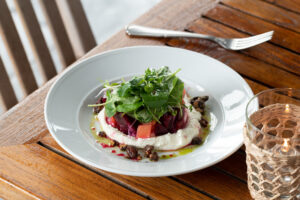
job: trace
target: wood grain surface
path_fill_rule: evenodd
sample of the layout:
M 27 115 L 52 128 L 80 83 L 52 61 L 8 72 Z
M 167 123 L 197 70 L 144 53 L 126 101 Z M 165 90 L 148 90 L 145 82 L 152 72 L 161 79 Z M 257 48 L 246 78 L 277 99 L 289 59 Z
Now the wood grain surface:
M 35 200 L 40 199 L 40 198 L 29 192 L 24 190 L 16 185 L 11 183 L 8 181 L 0 177 L 0 198 L 5 199 L 24 200 Z
M 216 44 L 212 42 L 203 40 L 185 39 L 173 39 L 168 42 L 168 45 L 187 49 L 203 53 L 219 60 L 226 64 L 239 73 L 245 76 L 263 83 L 268 86 L 275 87 L 293 87 L 300 88 L 300 81 L 297 75 L 291 73 L 276 67 L 267 63 L 237 52 L 226 50 L 220 47 Z
M 299 14 L 300 12 L 300 5 L 298 0 L 272 0 L 271 2 L 276 5 L 280 7 L 285 8 L 285 9 L 293 11 Z
M 244 181 L 246 184 L 247 179 L 246 166 L 245 158 L 246 160 L 246 155 L 244 151 L 244 150 L 241 149 L 226 159 L 215 165 L 216 168 L 226 173 L 230 174 L 239 179 Z
M 247 187 L 247 184 L 240 181 L 231 177 L 226 174 L 219 171 L 211 168 L 200 170 L 193 173 L 186 174 L 175 177 L 180 180 L 209 194 L 210 194 L 219 199 L 225 199 L 246 200 L 251 200 L 250 194 Z
M 222 3 L 229 6 L 247 13 L 253 15 L 280 26 L 298 32 L 300 32 L 300 15 L 299 15 L 295 13 L 279 7 L 260 0 L 223 0 Z
M 238 10 L 219 4 L 215 8 L 210 10 L 205 16 L 235 29 L 248 34 L 254 35 L 269 31 L 274 29 L 274 34 L 271 41 L 273 43 L 293 51 L 300 53 L 300 34 L 290 30 L 288 30 L 283 27 L 278 26 L 259 18 L 250 15 Z
M 300 75 L 300 67 L 299 65 L 300 55 L 285 49 L 271 44 L 271 43 L 267 42 L 248 49 L 243 50 L 239 51 L 256 59 L 263 61 L 267 63 L 281 68 L 287 71 Z M 250 36 L 214 21 L 205 18 L 201 18 L 191 25 L 188 29 L 191 31 L 199 33 L 212 34 L 212 35 L 221 36 L 229 38 L 240 38 Z
M 70 39 L 76 58 L 80 58 L 81 57 L 87 52 L 91 49 L 96 46 L 96 42 L 83 9 L 82 5 L 80 1 L 81 0 L 56 0 L 57 5 L 60 12 L 62 16 L 66 30 Z
M 212 168 L 207 169 L 185 175 L 177 176 L 172 179 L 166 177 L 158 178 L 148 178 L 134 177 L 114 174 L 93 168 L 94 169 L 125 184 L 140 190 L 150 196 L 160 199 L 165 199 L 168 197 L 172 199 L 176 198 L 177 194 L 168 192 L 177 189 L 181 191 L 181 195 L 182 199 L 194 199 L 198 197 L 203 199 L 203 196 L 195 191 L 187 190 L 187 187 L 178 183 L 175 180 L 191 185 L 199 191 L 204 191 L 209 194 L 215 197 L 222 199 L 242 199 L 240 198 L 250 199 L 246 183 L 232 178 L 232 176 L 222 172 L 222 171 Z M 238 175 L 244 179 L 246 166 L 245 163 L 245 156 L 236 155 L 231 159 L 225 160 L 217 166 L 224 171 L 227 171 L 226 166 L 228 166 L 232 159 L 239 158 L 241 160 L 235 160 L 236 166 L 229 171 L 232 175 Z M 48 135 L 40 141 L 49 148 L 53 148 L 66 156 L 69 156 L 54 140 L 50 135 Z M 233 186 L 237 192 L 232 194 L 229 191 Z M 194 177 L 193 182 L 189 182 L 188 180 L 190 176 Z M 223 188 L 216 191 L 213 190 L 216 188 Z M 162 188 L 158 191 L 156 191 L 155 188 Z M 226 187 L 223 187 L 224 183 L 226 183 Z M 233 180 L 229 182 L 226 180 Z
M 76 59 L 75 54 L 72 47 L 71 42 L 67 34 L 67 32 L 57 6 L 56 1 L 48 1 L 40 0 L 39 2 L 43 10 L 52 35 L 53 36 L 55 45 L 58 50 L 59 54 L 58 53 L 61 62 L 64 67 L 66 67 L 73 63 Z
M 34 194 L 40 198 L 45 199 L 125 199 L 129 197 L 132 199 L 144 199 L 143 197 L 85 168 L 75 163 L 70 160 L 55 153 L 37 144 L 32 144 L 30 145 L 14 146 L 4 147 L 0 148 L 0 177 L 13 184 L 17 185 L 27 191 Z
M 0 101 L 0 107 L 4 110 L 6 110 L 17 104 L 17 99 L 12 86 L 10 80 L 3 63 L 1 57 L 0 58 Z
M 97 172 L 106 176 L 119 183 L 130 187 L 142 193 L 155 199 L 160 199 L 164 200 L 171 199 L 211 199 L 211 198 L 202 194 L 202 193 L 195 190 L 178 182 L 167 177 L 155 178 L 134 177 L 130 176 L 120 175 L 103 171 L 87 165 L 75 159 L 78 162 Z M 46 146 L 51 149 L 55 149 L 55 150 L 60 152 L 61 154 L 74 160 L 74 158 L 64 151 L 54 140 L 50 135 L 48 135 L 41 140 L 42 144 Z M 180 195 L 177 193 L 171 191 L 180 191 Z M 156 189 L 159 188 L 159 190 Z

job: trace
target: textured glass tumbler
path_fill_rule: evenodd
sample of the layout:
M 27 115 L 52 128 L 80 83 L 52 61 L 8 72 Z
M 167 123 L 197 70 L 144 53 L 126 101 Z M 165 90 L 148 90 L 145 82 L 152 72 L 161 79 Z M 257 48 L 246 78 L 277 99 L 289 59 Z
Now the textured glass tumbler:
M 272 89 L 261 92 L 253 97 L 249 102 L 246 108 L 246 124 L 244 130 L 244 141 L 246 148 L 247 159 L 246 157 L 248 180 L 248 187 L 253 198 L 259 200 L 277 200 L 285 199 L 289 200 L 300 199 L 300 89 L 295 89 L 288 88 L 284 89 Z

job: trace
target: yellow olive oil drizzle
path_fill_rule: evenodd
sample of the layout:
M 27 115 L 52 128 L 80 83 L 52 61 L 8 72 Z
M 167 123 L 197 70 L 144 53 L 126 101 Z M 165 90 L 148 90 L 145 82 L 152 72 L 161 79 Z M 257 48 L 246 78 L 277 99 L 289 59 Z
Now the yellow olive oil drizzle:
M 109 145 L 111 142 L 111 140 L 107 138 L 98 136 L 97 131 L 100 131 L 96 129 L 97 115 L 93 115 L 92 119 L 91 120 L 90 127 L 90 131 L 97 142 L 104 144 L 105 144 Z

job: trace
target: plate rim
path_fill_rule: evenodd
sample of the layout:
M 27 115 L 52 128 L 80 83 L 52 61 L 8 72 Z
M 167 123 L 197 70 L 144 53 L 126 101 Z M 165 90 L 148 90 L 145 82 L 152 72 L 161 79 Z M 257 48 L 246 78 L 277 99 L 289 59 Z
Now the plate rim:
M 240 74 L 224 63 L 216 59 L 202 53 L 197 52 L 190 50 L 181 48 L 165 46 L 161 45 L 139 45 L 135 46 L 123 47 L 101 52 L 83 59 L 77 61 L 70 66 L 62 72 L 59 75 L 55 81 L 51 86 L 48 91 L 45 99 L 44 108 L 44 116 L 47 128 L 51 135 L 55 140 L 66 152 L 70 154 L 79 161 L 89 165 L 109 172 L 131 176 L 146 177 L 155 177 L 170 176 L 189 173 L 209 167 L 227 158 L 237 151 L 243 144 L 243 140 L 241 140 L 239 144 L 228 153 L 224 156 L 219 157 L 219 158 L 212 162 L 207 163 L 198 168 L 197 166 L 187 169 L 189 170 L 184 170 L 180 171 L 167 173 L 165 172 L 161 172 L 153 174 L 142 172 L 137 171 L 131 172 L 127 172 L 121 171 L 116 169 L 98 165 L 93 163 L 88 160 L 81 157 L 74 153 L 59 140 L 53 132 L 52 134 L 52 128 L 49 121 L 47 114 L 48 107 L 48 103 L 49 99 L 55 88 L 60 81 L 67 77 L 66 74 L 71 72 L 79 68 L 83 64 L 87 64 L 91 62 L 100 57 L 128 50 L 128 49 L 149 48 L 154 48 L 175 49 L 180 51 L 187 52 L 195 54 L 199 54 L 221 64 L 232 72 L 236 74 L 248 88 L 244 88 L 250 96 L 254 96 L 254 93 L 249 85 Z

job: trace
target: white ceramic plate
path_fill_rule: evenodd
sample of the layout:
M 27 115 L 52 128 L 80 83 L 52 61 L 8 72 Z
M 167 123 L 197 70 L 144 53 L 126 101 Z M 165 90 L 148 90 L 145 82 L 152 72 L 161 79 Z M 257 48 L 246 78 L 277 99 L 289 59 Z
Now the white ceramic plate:
M 243 140 L 242 133 L 242 128 L 245 121 L 245 110 L 246 104 L 253 94 L 246 82 L 234 71 L 224 64 L 205 55 L 183 49 L 158 46 L 138 46 L 109 51 L 84 60 L 66 71 L 56 82 L 49 91 L 45 104 L 45 117 L 48 128 L 55 139 L 65 150 L 76 158 L 92 166 L 108 171 L 127 175 L 152 177 L 159 176 L 166 176 L 186 173 L 205 168 L 223 160 L 237 150 L 241 145 Z M 138 74 L 142 74 L 147 67 L 160 67 L 165 65 L 169 66 L 172 71 L 182 68 L 178 75 L 184 82 L 188 93 L 192 96 L 209 95 L 210 99 L 207 103 L 210 109 L 210 114 L 213 118 L 211 132 L 204 145 L 189 154 L 156 162 L 135 162 L 115 155 L 104 150 L 94 139 L 89 130 L 93 110 L 86 105 L 95 103 L 97 94 L 102 85 L 101 81 L 112 81 Z

